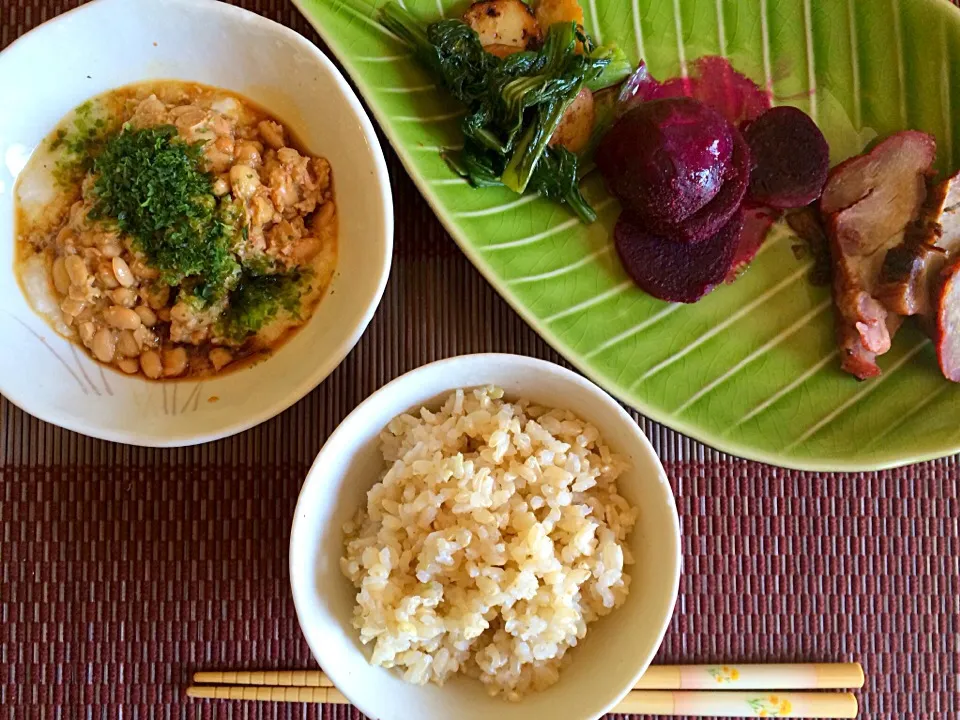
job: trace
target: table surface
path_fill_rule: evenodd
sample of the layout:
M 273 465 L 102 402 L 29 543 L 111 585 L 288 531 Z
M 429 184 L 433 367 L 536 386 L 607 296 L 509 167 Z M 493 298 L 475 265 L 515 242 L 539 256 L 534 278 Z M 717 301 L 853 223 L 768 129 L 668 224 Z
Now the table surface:
M 287 580 L 288 530 L 301 480 L 326 437 L 356 404 L 390 379 L 432 360 L 472 352 L 511 352 L 562 361 L 507 305 L 458 251 L 385 144 L 397 212 L 395 262 L 383 302 L 360 344 L 321 386 L 284 414 L 241 435 L 205 446 L 171 450 L 135 449 L 87 438 L 35 420 L 0 397 L 0 718 L 361 718 L 353 708 L 187 700 L 183 690 L 197 669 L 308 668 L 316 666 L 298 628 Z M 859 695 L 863 718 L 956 717 L 960 709 L 960 502 L 960 469 L 956 457 L 881 473 L 823 474 L 790 471 L 731 458 L 636 415 L 660 454 L 675 491 L 683 530 L 684 569 L 676 611 L 657 662 L 861 661 L 868 681 Z M 34 26 L 81 3 L 76 0 L 0 0 L 0 49 Z M 289 26 L 321 44 L 288 0 L 242 0 L 241 5 Z

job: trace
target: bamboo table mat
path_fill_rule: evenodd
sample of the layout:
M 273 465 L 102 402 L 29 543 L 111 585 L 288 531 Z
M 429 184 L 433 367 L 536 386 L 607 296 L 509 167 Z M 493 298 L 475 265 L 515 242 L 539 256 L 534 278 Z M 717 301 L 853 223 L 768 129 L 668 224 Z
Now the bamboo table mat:
M 35 420 L 0 397 L 0 718 L 100 718 L 361 719 L 353 708 L 187 700 L 183 692 L 194 670 L 314 667 L 297 624 L 286 575 L 289 526 L 301 480 L 327 435 L 356 404 L 388 380 L 431 360 L 469 352 L 513 352 L 559 361 L 559 357 L 504 303 L 458 251 L 385 144 L 397 213 L 395 262 L 380 310 L 358 346 L 316 391 L 276 419 L 230 439 L 194 448 L 160 451 L 125 447 L 82 437 Z M 657 662 L 862 661 L 868 678 L 860 697 L 862 718 L 950 718 L 960 714 L 960 466 L 956 457 L 887 472 L 832 475 L 790 471 L 732 458 L 637 416 L 663 460 L 675 492 L 683 528 L 684 570 L 676 612 Z M 0 0 L 0 49 L 34 26 L 80 3 L 75 0 Z M 287 0 L 244 0 L 239 4 L 291 27 L 320 44 L 316 36 Z

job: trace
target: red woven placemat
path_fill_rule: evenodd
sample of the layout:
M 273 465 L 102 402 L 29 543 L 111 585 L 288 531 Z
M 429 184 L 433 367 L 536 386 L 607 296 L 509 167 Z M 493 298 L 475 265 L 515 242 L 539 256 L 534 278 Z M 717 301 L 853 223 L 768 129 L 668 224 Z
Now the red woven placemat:
M 0 400 L 0 718 L 237 718 L 360 718 L 352 708 L 186 700 L 183 691 L 193 671 L 204 669 L 314 667 L 299 630 L 288 588 L 287 549 L 289 525 L 301 480 L 324 439 L 353 406 L 389 379 L 428 361 L 466 352 L 502 351 L 560 360 L 500 299 L 461 255 L 387 149 L 398 215 L 394 269 L 382 305 L 367 334 L 338 370 L 310 396 L 275 420 L 233 438 L 197 448 L 153 452 L 95 441 L 39 422 Z M 960 709 L 960 567 L 960 466 L 954 458 L 889 472 L 837 475 L 794 472 L 730 458 L 638 417 L 664 461 L 676 494 L 683 527 L 684 571 L 676 614 L 658 657 L 659 662 L 860 660 L 868 678 L 860 698 L 864 718 L 956 717 Z M 0 0 L 0 45 L 79 2 L 51 0 Z M 249 0 L 239 3 L 318 40 L 292 6 L 283 0 Z

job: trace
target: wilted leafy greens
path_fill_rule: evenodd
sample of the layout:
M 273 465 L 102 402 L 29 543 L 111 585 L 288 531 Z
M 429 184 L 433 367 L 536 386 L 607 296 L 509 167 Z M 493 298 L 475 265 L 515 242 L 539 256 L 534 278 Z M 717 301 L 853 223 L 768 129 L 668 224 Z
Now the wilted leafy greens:
M 485 51 L 475 31 L 460 20 L 440 20 L 425 27 L 397 2 L 390 2 L 381 9 L 381 23 L 412 45 L 418 56 L 441 80 L 449 92 L 469 109 L 461 125 L 466 140 L 462 151 L 443 154 L 452 168 L 477 187 L 503 185 L 520 194 L 529 189 L 568 206 L 586 223 L 597 217 L 578 189 L 579 158 L 562 147 L 548 147 L 548 142 L 570 104 L 584 87 L 594 90 L 620 82 L 632 72 L 629 63 L 621 50 L 610 46 L 597 46 L 572 23 L 559 23 L 550 27 L 542 47 L 537 51 L 520 51 L 502 59 Z

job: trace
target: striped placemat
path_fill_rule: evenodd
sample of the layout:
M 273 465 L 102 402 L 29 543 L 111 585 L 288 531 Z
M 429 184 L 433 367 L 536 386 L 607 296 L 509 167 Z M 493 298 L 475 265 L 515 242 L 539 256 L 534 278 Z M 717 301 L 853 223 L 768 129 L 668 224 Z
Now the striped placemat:
M 361 718 L 351 708 L 188 701 L 183 692 L 191 674 L 200 669 L 313 667 L 309 651 L 300 634 L 288 588 L 287 548 L 289 524 L 302 478 L 327 435 L 356 404 L 385 382 L 430 360 L 471 352 L 512 352 L 560 360 L 492 291 L 449 239 L 388 149 L 397 215 L 396 260 L 382 305 L 366 335 L 338 370 L 310 396 L 274 420 L 231 439 L 195 448 L 161 451 L 124 447 L 85 438 L 36 421 L 0 397 L 0 718 Z M 659 662 L 860 660 L 868 678 L 860 697 L 863 718 L 958 717 L 960 657 L 960 468 L 954 458 L 887 472 L 839 475 L 794 472 L 732 458 L 638 417 L 663 459 L 676 492 L 684 535 L 684 572 L 677 611 L 658 658 Z M 46 19 L 79 4 L 74 0 L 1 0 L 0 48 Z M 243 0 L 239 4 L 317 38 L 286 0 Z

